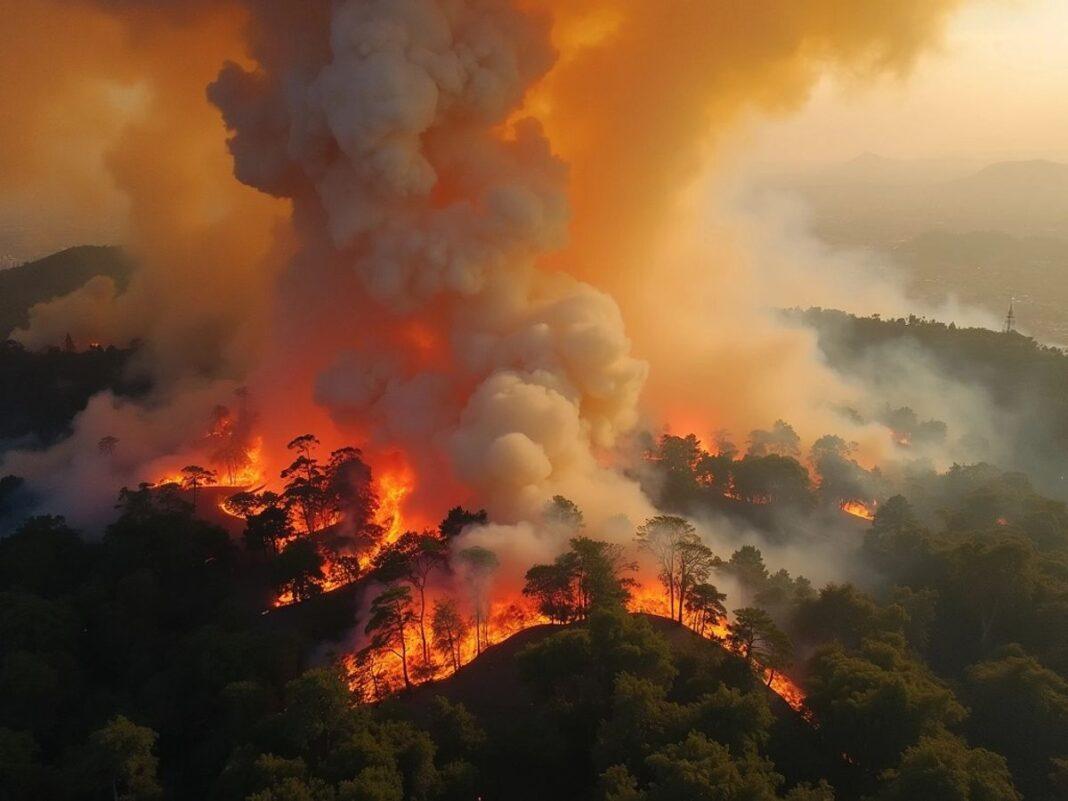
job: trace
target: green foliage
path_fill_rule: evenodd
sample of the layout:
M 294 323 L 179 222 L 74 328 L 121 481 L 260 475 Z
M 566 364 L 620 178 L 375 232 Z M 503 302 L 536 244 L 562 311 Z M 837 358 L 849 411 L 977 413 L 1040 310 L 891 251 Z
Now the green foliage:
M 944 728 L 959 724 L 964 716 L 964 710 L 948 689 L 935 679 L 925 667 L 904 652 L 901 639 L 884 642 L 865 641 L 858 650 L 850 651 L 837 644 L 817 651 L 808 663 L 808 694 L 806 702 L 819 722 L 821 732 L 831 747 L 846 755 L 870 774 L 878 772 L 896 764 L 902 752 L 926 735 L 936 734 Z
M 622 571 L 634 569 L 634 565 L 624 562 L 624 553 L 621 546 L 582 537 L 570 539 L 570 549 L 556 558 L 552 564 L 535 565 L 527 571 L 523 594 L 535 600 L 539 612 L 551 621 L 564 623 L 585 619 L 595 609 L 614 607 L 621 608 L 628 597 L 629 580 L 623 577 Z
M 971 740 L 1006 757 L 1022 793 L 1029 799 L 1055 799 L 1058 791 L 1050 782 L 1051 760 L 1063 756 L 1068 742 L 1068 681 L 1042 664 L 1018 646 L 1008 646 L 990 659 L 972 666 L 965 673 L 964 697 L 971 710 L 967 728 Z
M 983 749 L 970 749 L 957 738 L 941 736 L 924 738 L 905 752 L 899 767 L 886 773 L 884 777 L 885 785 L 877 796 L 877 801 L 916 801 L 920 799 L 937 799 L 941 801 L 1020 801 L 1021 797 L 1014 787 L 1003 757 Z
M 643 797 L 651 801 L 677 801 L 681 799 L 696 801 L 774 801 L 781 777 L 774 773 L 768 763 L 754 756 L 734 757 L 728 748 L 696 732 L 691 732 L 682 742 L 668 746 L 647 758 L 646 764 L 652 778 Z
M 752 607 L 735 610 L 735 620 L 729 626 L 728 642 L 733 650 L 741 655 L 748 664 L 756 664 L 772 673 L 778 672 L 791 664 L 793 656 L 793 646 L 788 636 L 779 628 L 765 611 Z
M 138 725 L 119 715 L 102 728 L 92 733 L 87 744 L 76 758 L 74 782 L 87 797 L 111 797 L 125 801 L 150 801 L 162 797 L 162 790 L 157 780 L 158 761 L 154 753 L 157 735 L 152 729 Z

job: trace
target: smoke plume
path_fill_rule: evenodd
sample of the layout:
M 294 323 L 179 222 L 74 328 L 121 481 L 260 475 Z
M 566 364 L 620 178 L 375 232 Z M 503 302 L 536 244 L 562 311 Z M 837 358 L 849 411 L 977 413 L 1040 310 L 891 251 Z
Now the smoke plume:
M 24 343 L 54 343 L 62 330 L 115 343 L 139 337 L 157 389 L 145 408 L 94 401 L 59 454 L 14 454 L 3 465 L 44 488 L 85 477 L 77 454 L 106 428 L 139 425 L 141 441 L 161 448 L 121 475 L 148 471 L 194 438 L 196 412 L 242 379 L 258 400 L 267 445 L 313 429 L 329 444 L 358 440 L 380 457 L 399 451 L 419 476 L 416 502 L 430 509 L 470 495 L 506 524 L 532 519 L 557 492 L 575 499 L 593 524 L 650 511 L 638 487 L 613 466 L 612 451 L 640 423 L 749 429 L 786 416 L 809 438 L 833 428 L 834 409 L 855 392 L 820 366 L 811 337 L 778 327 L 764 311 L 767 294 L 737 238 L 705 217 L 697 181 L 714 173 L 716 142 L 746 111 L 785 112 L 801 103 L 823 70 L 902 74 L 933 43 L 958 0 L 692 2 L 653 0 L 259 0 L 175 3 L 0 0 L 30 47 L 20 68 L 33 82 L 0 95 L 9 120 L 1 128 L 27 151 L 15 189 L 30 185 L 79 139 L 71 120 L 83 120 L 94 147 L 91 163 L 63 167 L 86 186 L 83 203 L 91 207 L 101 194 L 127 209 L 119 232 L 143 265 L 130 288 L 120 296 L 95 283 L 72 298 L 35 308 Z M 60 15 L 85 33 L 69 54 L 47 40 Z M 108 108 L 89 87 L 123 96 L 118 110 Z M 78 102 L 57 117 L 41 110 L 73 98 Z M 24 119 L 41 130 L 11 132 Z

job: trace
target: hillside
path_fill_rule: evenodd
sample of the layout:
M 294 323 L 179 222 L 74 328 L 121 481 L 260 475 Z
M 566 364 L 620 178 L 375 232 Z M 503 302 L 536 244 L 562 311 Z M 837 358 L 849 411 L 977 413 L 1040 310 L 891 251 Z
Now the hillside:
M 0 338 L 7 338 L 14 329 L 25 326 L 28 322 L 28 312 L 32 306 L 67 294 L 79 288 L 92 278 L 99 275 L 111 277 L 120 288 L 125 286 L 133 269 L 132 261 L 117 247 L 81 246 L 62 251 L 33 262 L 28 262 L 0 272 Z
M 546 702 L 522 676 L 520 665 L 522 652 L 544 645 L 555 634 L 572 630 L 576 626 L 542 625 L 527 629 L 494 646 L 449 678 L 420 686 L 385 703 L 384 711 L 434 731 L 438 698 L 462 705 L 485 731 L 492 761 L 511 766 L 502 784 L 486 788 L 486 797 L 514 799 L 541 798 L 530 788 L 551 786 L 553 780 L 546 778 L 538 762 L 545 759 L 545 769 L 554 761 L 553 750 L 568 747 L 561 744 L 576 733 L 543 731 Z M 718 644 L 669 619 L 652 615 L 633 616 L 649 623 L 655 637 L 666 642 L 674 665 L 680 671 L 667 698 L 680 702 L 698 689 L 724 686 L 754 692 L 765 699 L 771 715 L 766 752 L 790 785 L 840 773 L 842 766 L 835 760 L 829 762 L 825 750 L 821 750 L 816 729 L 750 673 L 744 663 Z M 576 764 L 577 775 L 559 785 L 557 798 L 569 797 L 582 770 Z M 841 775 L 843 786 L 848 783 L 847 775 Z
M 535 703 L 519 674 L 516 658 L 524 648 L 543 641 L 552 634 L 569 627 L 558 625 L 544 624 L 525 629 L 490 648 L 459 671 L 445 679 L 418 686 L 397 701 L 398 705 L 407 708 L 415 715 L 429 708 L 429 701 L 436 696 L 441 696 L 454 703 L 461 703 L 487 726 L 501 725 Z M 649 622 L 655 632 L 667 641 L 676 660 L 697 657 L 709 658 L 718 663 L 733 658 L 718 642 L 700 636 L 690 629 L 664 617 L 653 615 L 639 615 Z M 799 716 L 776 694 L 767 689 L 766 697 L 777 718 L 794 719 Z
M 820 349 L 831 368 L 865 384 L 891 406 L 906 406 L 949 424 L 948 443 L 978 438 L 985 440 L 978 456 L 1005 468 L 1032 474 L 1041 490 L 1057 498 L 1068 497 L 1068 460 L 1068 354 L 1059 348 L 1047 347 L 1022 334 L 969 328 L 914 317 L 891 319 L 859 317 L 835 310 L 814 308 L 787 312 L 787 320 L 815 329 Z M 956 389 L 951 397 L 931 388 L 932 376 L 952 381 Z M 987 409 L 990 415 L 968 416 L 960 406 L 962 397 Z

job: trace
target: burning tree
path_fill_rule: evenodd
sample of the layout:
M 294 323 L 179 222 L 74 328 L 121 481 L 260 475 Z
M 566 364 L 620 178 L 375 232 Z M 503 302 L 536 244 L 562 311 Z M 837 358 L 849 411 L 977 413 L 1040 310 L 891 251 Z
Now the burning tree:
M 736 610 L 736 620 L 730 625 L 727 640 L 729 647 L 743 657 L 750 667 L 755 662 L 769 672 L 768 685 L 772 682 L 777 672 L 790 664 L 793 648 L 788 636 L 778 628 L 772 619 L 764 610 L 750 607 Z
M 640 548 L 653 556 L 658 566 L 658 577 L 667 592 L 671 617 L 682 623 L 685 603 L 692 588 L 706 579 L 716 561 L 714 555 L 701 541 L 692 524 L 680 517 L 661 515 L 646 521 L 637 531 L 637 540 Z
M 277 554 L 279 544 L 288 540 L 292 537 L 292 530 L 290 526 L 288 513 L 280 503 L 273 503 L 248 516 L 244 533 L 244 539 L 246 546 L 251 550 L 257 550 L 267 554 Z
M 299 515 L 308 533 L 313 533 L 317 530 L 321 517 L 325 493 L 326 475 L 314 453 L 320 442 L 312 433 L 296 437 L 287 444 L 287 449 L 296 452 L 296 457 L 292 463 L 280 473 L 281 478 L 288 480 L 283 493 L 287 506 Z
M 491 551 L 480 546 L 473 546 L 458 552 L 457 558 L 463 568 L 464 575 L 470 594 L 475 616 L 476 653 L 480 654 L 489 643 L 489 601 L 488 592 L 491 579 L 500 564 L 498 557 Z
M 243 387 L 235 390 L 234 394 L 239 400 L 240 405 L 236 415 L 229 407 L 220 404 L 213 407 L 207 440 L 211 450 L 211 461 L 225 469 L 228 485 L 235 486 L 243 478 L 246 483 L 251 483 L 255 480 L 254 476 L 242 476 L 243 472 L 247 473 L 256 461 L 259 445 L 252 433 L 256 415 L 250 410 L 248 389 Z
M 362 450 L 349 445 L 331 452 L 324 476 L 324 494 L 322 505 L 329 520 L 344 518 L 357 538 L 375 543 L 382 539 L 383 529 L 376 521 L 380 508 L 379 498 L 376 493 L 371 468 L 364 460 Z
M 387 551 L 404 581 L 408 582 L 418 594 L 419 611 L 416 618 L 419 628 L 424 665 L 430 664 L 430 651 L 426 632 L 427 616 L 426 590 L 430 575 L 446 566 L 448 554 L 448 545 L 441 539 L 428 531 L 418 535 L 414 532 L 407 532 Z
M 726 617 L 727 611 L 724 602 L 726 596 L 713 585 L 708 583 L 700 583 L 693 586 L 685 602 L 686 611 L 690 614 L 690 625 L 700 636 L 705 636 L 706 630 L 710 629 Z
M 587 619 L 592 608 L 608 605 L 623 605 L 627 599 L 630 580 L 623 577 L 623 571 L 636 569 L 634 564 L 625 562 L 622 546 L 580 537 L 570 540 L 571 549 L 559 556 L 550 564 L 536 565 L 528 570 L 523 594 L 536 600 L 539 612 L 553 622 L 563 623 Z
M 391 651 L 400 661 L 405 689 L 412 686 L 408 668 L 408 660 L 406 636 L 408 627 L 413 622 L 414 616 L 410 587 L 397 585 L 387 589 L 372 601 L 370 609 L 370 616 L 364 632 L 371 637 L 371 648 L 377 651 Z
M 192 494 L 192 505 L 195 512 L 196 507 L 199 487 L 206 486 L 217 482 L 217 474 L 212 470 L 206 469 L 197 465 L 189 465 L 181 469 L 182 479 L 182 485 L 183 489 L 191 490 Z
M 307 533 L 315 533 L 345 517 L 351 522 L 357 535 L 377 540 L 381 534 L 381 527 L 374 522 L 380 504 L 375 492 L 370 468 L 363 460 L 361 451 L 354 447 L 344 447 L 331 452 L 329 460 L 324 466 L 314 454 L 320 442 L 313 434 L 305 434 L 290 441 L 286 448 L 296 452 L 296 459 L 279 475 L 287 481 L 282 495 L 287 506 L 299 517 Z
M 470 627 L 467 621 L 459 611 L 456 602 L 452 599 L 435 602 L 432 614 L 431 623 L 432 638 L 434 647 L 451 665 L 454 671 L 459 670 L 462 665 L 462 647 L 470 632 Z
M 295 602 L 303 601 L 322 593 L 324 577 L 322 557 L 314 543 L 304 538 L 298 538 L 288 544 L 274 560 L 273 567 L 276 586 L 282 598 L 289 594 Z

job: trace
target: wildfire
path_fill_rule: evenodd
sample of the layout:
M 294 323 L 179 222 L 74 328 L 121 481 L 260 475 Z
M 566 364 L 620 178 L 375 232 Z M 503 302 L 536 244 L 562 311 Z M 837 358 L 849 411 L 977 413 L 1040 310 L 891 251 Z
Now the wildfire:
M 263 438 L 256 436 L 245 453 L 246 463 L 234 474 L 232 486 L 245 488 L 255 486 L 263 483 L 262 455 L 263 449 Z
M 403 512 L 403 505 L 404 501 L 413 489 L 413 480 L 408 470 L 402 470 L 395 472 L 383 472 L 377 480 L 379 501 L 379 523 L 385 530 L 383 544 L 388 545 L 396 541 L 405 531 Z
M 874 506 L 876 505 L 874 501 L 870 505 L 857 500 L 847 500 L 840 504 L 841 510 L 855 517 L 865 520 L 870 521 L 874 520 L 875 516 Z
M 347 654 L 341 661 L 352 690 L 366 702 L 373 702 L 404 688 L 400 656 L 395 653 L 377 653 L 361 652 Z M 461 667 L 489 648 L 526 629 L 550 622 L 534 610 L 523 597 L 498 601 L 492 604 L 487 629 L 488 635 L 478 648 L 473 623 L 459 645 Z M 405 648 L 409 656 L 409 673 L 412 684 L 441 680 L 455 672 L 454 666 L 444 659 L 431 660 L 429 664 L 420 663 L 421 640 L 417 619 L 406 630 Z M 763 671 L 762 676 L 767 687 L 810 722 L 812 718 L 805 705 L 805 693 L 797 683 L 781 672 Z M 640 585 L 633 590 L 628 612 L 670 619 L 668 606 L 659 588 Z M 695 633 L 730 650 L 728 620 L 722 619 Z

